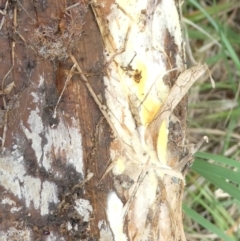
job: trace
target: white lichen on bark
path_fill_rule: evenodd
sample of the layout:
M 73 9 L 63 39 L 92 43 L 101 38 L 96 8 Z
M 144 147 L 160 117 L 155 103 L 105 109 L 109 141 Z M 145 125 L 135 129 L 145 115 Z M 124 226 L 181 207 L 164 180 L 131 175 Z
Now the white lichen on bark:
M 24 229 L 20 230 L 13 227 L 12 227 L 10 228 L 9 228 L 8 232 L 2 232 L 0 229 L 0 241 L 12 240 L 25 241 L 30 241 L 32 240 L 31 231 L 30 229 Z
M 77 199 L 75 202 L 75 207 L 74 207 L 77 212 L 83 217 L 83 221 L 85 222 L 89 222 L 90 221 L 90 217 L 93 210 L 93 209 L 89 201 L 90 200 L 82 199 Z
M 30 109 L 27 121 L 24 123 L 22 120 L 20 124 L 21 129 L 25 135 L 26 139 L 30 144 L 36 158 L 36 160 L 30 160 L 36 163 L 38 168 L 43 168 L 49 175 L 53 175 L 56 180 L 61 180 L 62 176 L 62 172 L 53 172 L 52 165 L 56 157 L 64 157 L 66 167 L 71 166 L 79 173 L 83 176 L 83 165 L 82 142 L 79 127 L 75 119 L 71 117 L 71 127 L 64 122 L 64 116 L 59 116 L 59 123 L 56 128 L 52 128 L 43 124 L 41 113 L 38 106 L 34 109 Z M 57 205 L 60 201 L 57 186 L 54 181 L 50 181 L 35 177 L 28 172 L 26 160 L 23 152 L 24 138 L 19 139 L 19 135 L 13 132 L 15 142 L 12 146 L 12 150 L 6 150 L 6 155 L 2 156 L 0 160 L 0 182 L 3 187 L 17 199 L 25 202 L 24 208 L 33 208 L 42 216 L 50 214 L 49 205 L 53 204 Z M 20 238 L 17 240 L 31 240 L 30 235 L 31 231 L 27 229 L 20 231 L 12 228 L 0 236 L 5 237 L 12 237 L 16 234 Z M 83 206 L 80 213 L 79 208 L 79 200 L 76 200 L 76 210 L 83 216 L 84 220 L 89 221 L 89 217 L 92 210 L 90 204 Z M 33 91 L 29 101 L 32 101 L 33 106 L 44 101 L 44 95 L 37 91 Z M 16 202 L 10 198 L 6 199 L 2 195 L 2 204 L 7 201 L 11 208 L 12 212 L 16 212 L 17 210 L 21 210 L 22 206 L 17 206 Z M 38 89 L 41 88 L 45 81 L 43 76 L 40 76 L 39 85 L 34 88 Z M 54 235 L 51 234 L 52 240 L 54 240 Z M 83 213 L 84 208 L 88 213 Z M 21 239 L 22 235 L 25 237 Z

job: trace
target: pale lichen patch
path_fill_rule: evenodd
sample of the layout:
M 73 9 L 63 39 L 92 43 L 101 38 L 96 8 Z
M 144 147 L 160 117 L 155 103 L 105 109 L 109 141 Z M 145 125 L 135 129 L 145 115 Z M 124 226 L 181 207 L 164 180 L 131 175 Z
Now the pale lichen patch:
M 21 187 L 20 182 L 23 182 L 24 175 L 26 174 L 25 168 L 23 164 L 17 162 L 11 157 L 7 158 L 1 158 L 0 161 L 0 184 L 4 186 L 6 190 L 8 190 L 14 194 L 16 196 L 21 199 L 22 197 L 22 191 Z
M 107 221 L 101 220 L 100 222 L 99 220 L 98 227 L 100 231 L 100 237 L 99 241 L 112 241 L 114 240 L 112 234 L 112 233 L 106 222 Z
M 52 203 L 57 203 L 59 202 L 58 197 L 57 186 L 55 184 L 48 181 L 44 181 L 42 184 L 41 195 L 41 209 L 40 211 L 41 215 L 45 215 L 49 214 L 49 204 Z
M 74 123 L 76 126 L 76 121 L 72 119 L 73 127 L 68 127 L 60 117 L 59 122 L 56 128 L 44 127 L 40 114 L 38 107 L 36 110 L 31 110 L 28 121 L 28 129 L 22 122 L 22 128 L 28 140 L 31 140 L 31 145 L 34 150 L 37 160 L 39 166 L 43 166 L 47 171 L 51 171 L 51 165 L 53 161 L 52 152 L 53 149 L 55 153 L 54 157 L 55 156 L 60 156 L 63 151 L 69 164 L 73 165 L 79 173 L 83 174 L 82 150 L 81 135 L 77 126 L 74 127 Z M 42 135 L 44 134 L 44 140 Z M 41 144 L 44 143 L 44 145 Z
M 17 206 L 16 202 L 7 197 L 7 198 L 2 197 L 1 204 L 4 205 L 4 204 L 6 205 L 13 206 L 10 208 L 10 212 L 13 213 L 20 211 L 23 207 L 17 207 Z
M 20 230 L 13 227 L 11 227 L 6 231 L 2 232 L 1 230 L 0 233 L 0 241 L 12 240 L 25 241 L 32 241 L 31 231 L 28 229 L 22 229 Z
M 75 211 L 76 209 L 78 213 L 83 217 L 83 221 L 85 222 L 89 222 L 90 221 L 90 217 L 93 210 L 93 209 L 89 201 L 90 200 L 82 199 L 77 199 L 75 202 L 75 207 L 74 205 Z
M 9 159 L 5 158 L 0 160 L 0 170 L 1 168 L 0 182 L 5 188 L 11 192 L 20 199 L 25 199 L 26 207 L 30 208 L 32 205 L 36 210 L 40 210 L 42 215 L 48 214 L 49 210 L 49 202 L 58 203 L 57 193 L 57 189 L 54 183 L 48 182 L 41 183 L 41 181 L 39 178 L 35 178 L 31 176 L 27 175 L 24 165 L 24 163 L 19 163 L 15 161 L 10 157 Z

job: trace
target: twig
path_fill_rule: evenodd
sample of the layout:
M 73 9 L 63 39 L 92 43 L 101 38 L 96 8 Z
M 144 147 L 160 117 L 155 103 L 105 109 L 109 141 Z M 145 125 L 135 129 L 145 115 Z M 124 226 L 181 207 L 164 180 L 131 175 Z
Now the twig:
M 5 113 L 4 120 L 3 134 L 1 140 L 2 140 L 2 144 L 1 147 L 3 151 L 4 149 L 5 143 L 7 130 L 8 126 L 7 127 L 8 117 L 8 110 L 9 112 L 8 107 Z
M 130 31 L 130 26 L 129 26 L 127 31 L 126 36 L 124 40 L 124 44 L 122 48 L 114 54 L 113 54 L 108 62 L 107 61 L 106 67 L 108 67 L 112 62 L 116 56 L 124 52 L 125 51 L 128 38 Z
M 73 186 L 69 192 L 65 193 L 63 197 L 61 202 L 58 204 L 57 208 L 60 209 L 62 208 L 66 201 L 66 197 L 71 194 L 78 188 L 80 188 L 94 176 L 94 174 L 90 172 L 91 173 L 88 173 L 85 179 L 80 182 L 80 183 Z
M 200 148 L 205 141 L 208 143 L 208 138 L 207 136 L 203 136 L 203 137 L 196 145 L 193 149 L 194 150 L 190 150 L 190 153 L 186 156 L 178 163 L 176 165 L 174 169 L 179 170 L 183 170 L 185 166 L 189 163 L 190 163 L 193 158 L 193 156 Z
M 3 15 L 2 21 L 1 19 L 0 30 L 1 30 L 3 25 L 5 21 L 6 9 L 7 11 L 8 4 L 8 0 L 7 0 L 5 4 L 4 10 L 2 12 L 1 10 L 1 14 Z
M 2 96 L 2 97 L 4 109 L 6 110 L 4 124 L 2 140 L 2 143 L 1 148 L 4 149 L 5 142 L 6 138 L 7 131 L 8 113 L 9 109 L 6 103 L 5 95 Z M 12 65 L 8 72 L 7 72 L 2 80 L 2 91 L 4 91 L 4 86 L 5 80 L 10 73 L 13 69 L 15 64 L 15 46 L 16 44 L 13 40 L 11 50 L 11 55 Z M 16 32 L 17 24 L 17 8 L 16 5 L 14 9 L 13 24 L 13 31 Z M 6 7 L 7 3 L 5 6 Z
M 72 77 L 74 71 L 77 65 L 75 62 L 71 69 L 64 84 L 64 86 L 59 97 L 53 112 L 53 118 L 55 119 L 57 115 L 57 108 L 59 103 L 66 88 L 69 82 Z
M 70 57 L 74 64 L 76 64 L 76 67 L 79 73 L 87 88 L 95 102 L 99 108 L 106 119 L 108 123 L 114 132 L 115 135 L 118 135 L 116 130 L 112 123 L 106 110 L 107 108 L 108 107 L 104 106 L 96 95 L 92 88 L 87 79 L 83 73 L 78 63 L 75 58 L 71 53 L 70 56 Z
M 33 19 L 30 15 L 19 1 L 20 0 L 17 0 L 18 3 L 22 8 L 27 15 L 36 23 L 37 22 L 34 18 Z
M 77 2 L 79 3 L 76 3 L 66 8 L 66 12 L 67 11 L 79 5 L 81 3 Z

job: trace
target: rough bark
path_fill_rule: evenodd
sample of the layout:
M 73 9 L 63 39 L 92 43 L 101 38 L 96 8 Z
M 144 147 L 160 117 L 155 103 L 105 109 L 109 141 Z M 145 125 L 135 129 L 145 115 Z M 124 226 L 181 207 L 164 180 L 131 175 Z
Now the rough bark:
M 136 64 L 139 54 L 134 57 L 134 50 L 124 45 L 131 30 L 128 26 L 119 27 L 122 34 L 116 47 L 116 37 L 108 25 L 120 13 L 119 17 L 131 18 L 128 8 L 116 2 L 109 1 L 101 2 L 95 1 L 91 7 L 83 1 L 66 0 L 50 1 L 1 1 L 1 49 L 0 75 L 1 79 L 1 138 L 0 177 L 0 240 L 122 240 L 185 240 L 182 223 L 182 213 L 181 204 L 184 183 L 181 172 L 172 169 L 187 152 L 182 146 L 185 142 L 186 104 L 185 96 L 161 131 L 155 130 L 161 137 L 166 139 L 164 144 L 147 137 L 144 133 L 163 102 L 177 77 L 184 69 L 184 60 L 177 2 L 171 1 L 169 16 L 174 12 L 175 32 L 168 29 L 168 22 L 159 23 L 159 29 L 148 29 L 151 16 L 163 14 L 165 1 L 142 1 L 142 7 L 133 1 L 127 3 L 131 8 L 138 7 L 140 26 L 142 31 L 149 31 L 147 38 L 162 36 L 160 45 L 144 46 L 152 50 L 154 57 L 149 64 L 159 69 L 161 85 L 167 91 L 153 109 L 147 123 L 141 119 L 141 109 L 136 107 L 139 101 L 136 97 L 135 89 L 129 94 L 128 88 L 142 83 L 144 76 L 143 63 L 138 70 Z M 114 80 L 124 79 L 134 81 L 124 86 L 115 85 Z M 138 41 L 137 36 L 130 41 Z M 111 82 L 114 86 L 115 90 L 111 89 Z
M 79 76 L 75 71 L 62 96 L 58 105 L 57 104 L 73 64 L 68 55 L 73 53 L 92 85 L 95 92 L 103 96 L 104 86 L 102 82 L 103 60 L 102 40 L 91 9 L 83 2 L 67 11 L 67 7 L 72 6 L 77 1 L 8 1 L 5 15 L 0 17 L 4 20 L 1 32 L 1 66 L 0 70 L 2 90 L 14 81 L 15 86 L 10 93 L 1 97 L 2 120 L 1 125 L 1 138 L 6 130 L 6 138 L 1 141 L 2 148 L 0 166 L 1 197 L 0 240 L 99 240 L 99 224 L 104 226 L 105 214 L 106 193 L 111 187 L 111 180 L 108 176 L 99 186 L 98 183 L 109 161 L 109 149 L 111 134 L 109 127 Z M 94 173 L 93 178 L 81 186 L 88 173 Z M 2 9 L 7 2 L 1 1 Z M 54 114 L 55 107 L 57 112 L 55 118 Z

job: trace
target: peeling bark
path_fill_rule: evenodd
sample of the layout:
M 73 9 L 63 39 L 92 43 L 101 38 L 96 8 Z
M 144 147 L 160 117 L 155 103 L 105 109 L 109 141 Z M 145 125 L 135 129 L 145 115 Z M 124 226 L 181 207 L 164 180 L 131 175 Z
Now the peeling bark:
M 1 125 L 0 188 L 1 192 L 0 205 L 0 240 L 100 240 L 104 241 L 145 240 L 185 240 L 182 222 L 182 197 L 184 186 L 184 172 L 175 168 L 180 160 L 188 154 L 188 149 L 183 147 L 187 143 L 185 134 L 187 97 L 182 95 L 174 105 L 174 110 L 166 102 L 174 89 L 175 82 L 184 70 L 184 53 L 181 33 L 178 1 L 173 0 L 151 1 L 93 1 L 91 7 L 83 1 L 2 1 L 1 30 L 0 46 L 2 46 L 0 75 L 2 80 L 0 93 L 1 97 Z M 158 119 L 161 108 L 167 108 L 168 114 L 152 129 L 151 124 Z
M 180 24 L 179 7 L 175 1 L 107 1 L 103 3 L 96 0 L 93 8 L 103 39 L 105 50 L 105 59 L 108 63 L 104 79 L 106 86 L 105 96 L 109 122 L 115 127 L 116 141 L 111 145 L 112 167 L 114 176 L 115 193 L 109 192 L 107 215 L 115 240 L 185 240 L 182 223 L 182 196 L 184 184 L 184 177 L 180 171 L 174 168 L 180 159 L 189 152 L 182 146 L 185 146 L 186 100 L 185 94 L 188 89 L 186 84 L 180 79 L 175 83 L 180 73 L 184 73 L 184 52 Z M 118 219 L 113 218 L 117 208 Z

